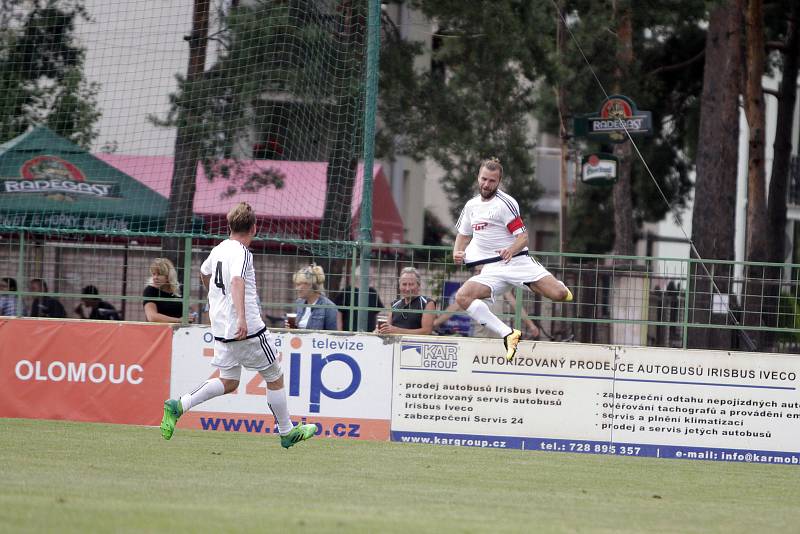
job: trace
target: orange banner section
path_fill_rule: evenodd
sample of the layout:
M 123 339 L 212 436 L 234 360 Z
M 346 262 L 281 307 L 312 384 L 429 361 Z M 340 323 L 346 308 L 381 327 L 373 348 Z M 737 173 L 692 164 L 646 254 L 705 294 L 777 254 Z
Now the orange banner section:
M 0 416 L 149 425 L 159 425 L 163 411 L 163 400 L 168 397 L 171 362 L 172 331 L 169 325 L 134 324 L 118 322 L 58 321 L 23 319 L 2 319 L 0 325 Z
M 187 429 L 213 430 L 227 432 L 241 432 L 261 434 L 277 434 L 274 417 L 270 414 L 234 414 L 226 412 L 198 412 L 185 413 L 179 420 L 176 433 L 182 428 Z M 374 440 L 389 440 L 390 432 L 390 420 L 325 417 L 292 417 L 292 421 L 296 423 L 312 423 L 318 426 L 317 436 L 336 438 Z

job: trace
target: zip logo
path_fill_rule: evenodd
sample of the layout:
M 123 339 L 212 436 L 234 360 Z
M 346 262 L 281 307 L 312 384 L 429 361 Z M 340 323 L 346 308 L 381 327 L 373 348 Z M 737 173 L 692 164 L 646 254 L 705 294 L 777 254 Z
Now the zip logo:
M 361 383 L 361 370 L 355 359 L 344 353 L 332 353 L 325 357 L 318 353 L 313 353 L 309 356 L 311 360 L 309 394 L 309 413 L 319 413 L 322 396 L 332 399 L 341 400 L 352 396 L 357 390 Z M 349 383 L 340 389 L 335 389 L 327 386 L 323 380 L 323 370 L 327 365 L 345 366 L 349 373 Z M 289 396 L 300 397 L 301 362 L 301 353 L 290 353 L 289 390 Z

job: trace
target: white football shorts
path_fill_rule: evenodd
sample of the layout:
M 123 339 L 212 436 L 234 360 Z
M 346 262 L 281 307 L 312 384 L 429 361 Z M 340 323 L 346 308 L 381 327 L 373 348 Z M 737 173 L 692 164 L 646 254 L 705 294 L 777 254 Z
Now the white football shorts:
M 269 384 L 282 376 L 282 369 L 280 363 L 277 359 L 275 349 L 272 345 L 270 335 L 266 331 L 255 337 L 238 341 L 233 341 L 226 343 L 215 341 L 215 354 L 211 365 L 220 369 L 220 378 L 235 380 L 239 380 L 242 366 L 257 371 Z
M 514 257 L 507 263 L 501 261 L 485 264 L 480 273 L 470 278 L 469 281 L 477 282 L 489 287 L 492 294 L 491 299 L 501 296 L 513 287 L 527 287 L 526 284 L 535 282 L 552 274 L 532 257 L 527 255 Z

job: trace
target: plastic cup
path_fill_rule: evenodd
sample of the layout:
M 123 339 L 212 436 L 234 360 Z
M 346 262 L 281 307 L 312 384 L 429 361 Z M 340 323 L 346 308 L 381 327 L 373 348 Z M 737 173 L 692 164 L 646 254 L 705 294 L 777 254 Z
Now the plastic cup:
M 286 316 L 288 327 L 293 329 L 297 328 L 297 314 L 295 313 L 287 313 Z

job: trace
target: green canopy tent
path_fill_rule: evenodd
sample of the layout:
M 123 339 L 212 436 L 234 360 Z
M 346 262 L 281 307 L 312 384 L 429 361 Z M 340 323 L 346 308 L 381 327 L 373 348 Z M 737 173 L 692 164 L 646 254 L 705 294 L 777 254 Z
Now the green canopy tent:
M 168 201 L 156 192 L 45 127 L 36 127 L 0 146 L 0 229 L 52 230 L 57 229 L 82 230 L 88 232 L 120 233 L 133 232 L 163 232 Z
M 0 234 L 19 234 L 21 244 L 23 235 L 29 231 L 42 236 L 64 231 L 77 236 L 91 234 L 103 241 L 123 243 L 119 292 L 126 297 L 127 289 L 130 237 L 142 237 L 164 231 L 169 200 L 145 185 L 45 127 L 36 127 L 0 146 Z M 34 252 L 28 263 L 20 262 L 17 277 L 21 279 L 43 276 L 45 264 L 43 248 L 48 248 L 48 240 L 33 240 Z M 54 270 L 50 275 L 56 283 L 50 289 L 57 291 L 62 277 L 61 247 L 52 247 Z M 194 217 L 193 233 L 202 233 L 202 219 Z M 125 314 L 126 300 L 122 299 L 120 311 Z M 20 258 L 25 257 L 20 248 Z

